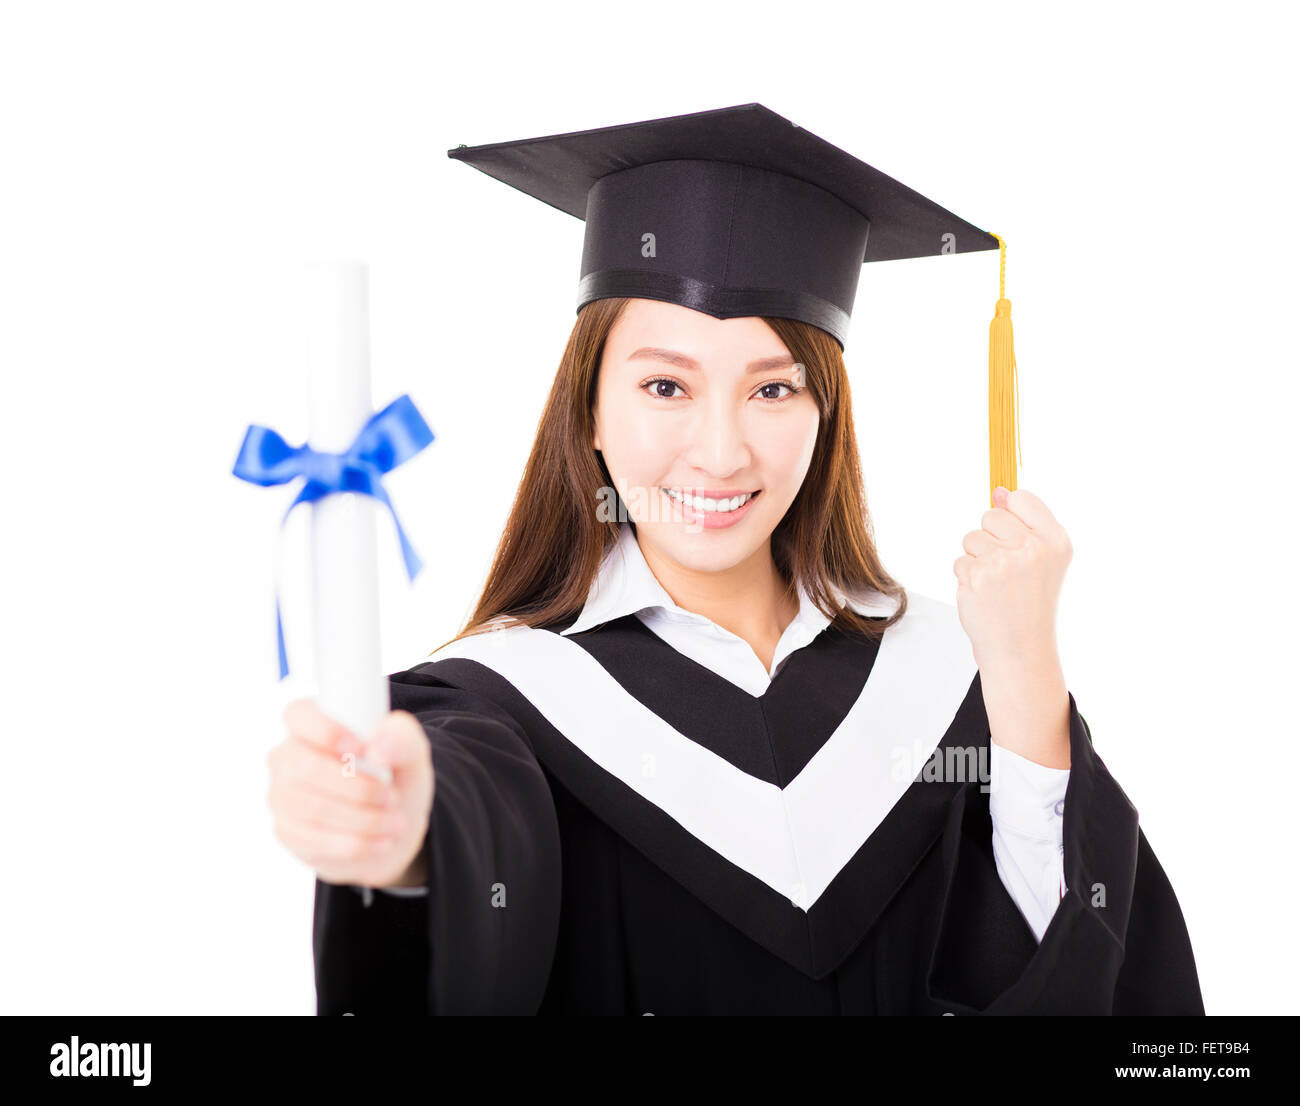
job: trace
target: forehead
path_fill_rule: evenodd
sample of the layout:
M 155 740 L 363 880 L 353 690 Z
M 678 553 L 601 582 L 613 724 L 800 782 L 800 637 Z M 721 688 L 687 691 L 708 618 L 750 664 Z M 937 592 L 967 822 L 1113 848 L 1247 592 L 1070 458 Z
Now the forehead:
M 755 359 L 789 357 L 789 352 L 782 341 L 760 316 L 751 316 L 723 319 L 674 303 L 636 298 L 630 300 L 606 340 L 602 364 L 624 363 L 641 348 L 650 348 L 676 351 L 700 363 L 701 367 L 735 365 L 742 368 Z

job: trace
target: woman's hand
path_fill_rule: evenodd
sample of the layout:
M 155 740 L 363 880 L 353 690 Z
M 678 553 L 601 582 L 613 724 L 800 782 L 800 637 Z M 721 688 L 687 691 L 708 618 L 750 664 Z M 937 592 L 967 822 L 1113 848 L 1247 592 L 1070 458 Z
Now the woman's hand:
M 995 491 L 995 507 L 983 515 L 981 530 L 968 533 L 962 541 L 966 554 L 955 561 L 953 570 L 958 579 L 957 604 L 960 621 L 973 645 L 992 741 L 1048 768 L 1070 767 L 1069 695 L 1057 651 L 1055 631 L 1057 607 L 1064 575 L 1073 553 L 1069 537 L 1040 499 L 1022 488 L 1008 493 L 1000 488 Z
M 313 868 L 323 882 L 379 887 L 422 881 L 424 874 L 422 851 L 427 832 L 435 785 L 429 740 L 420 722 L 407 711 L 391 711 L 386 715 L 363 754 L 374 763 L 387 764 L 392 770 L 392 785 L 356 771 L 356 757 L 364 751 L 358 737 L 340 723 L 323 713 L 313 699 L 298 699 L 288 705 L 283 716 L 289 734 L 267 757 L 271 780 L 266 799 L 275 819 L 275 835 L 293 854 Z
M 958 580 L 957 605 L 961 624 L 972 642 L 975 660 L 981 671 L 1056 658 L 1055 619 L 1064 576 L 1073 552 L 1069 537 L 1041 499 L 1023 488 L 1010 492 L 1000 488 L 995 491 L 995 506 L 983 515 L 980 528 L 965 535 L 962 545 L 967 554 L 954 561 L 953 570 Z

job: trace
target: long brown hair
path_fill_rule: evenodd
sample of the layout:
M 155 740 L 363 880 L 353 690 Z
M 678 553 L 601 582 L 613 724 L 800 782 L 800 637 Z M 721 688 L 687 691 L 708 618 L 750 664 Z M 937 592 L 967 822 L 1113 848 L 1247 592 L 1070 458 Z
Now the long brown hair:
M 603 459 L 592 446 L 597 377 L 605 341 L 628 301 L 625 297 L 593 300 L 578 312 L 485 585 L 471 618 L 451 642 L 489 628 L 490 621 L 517 622 L 540 628 L 569 624 L 582 608 L 604 555 L 617 541 L 623 506 L 620 499 L 615 518 L 601 518 L 596 508 L 601 491 L 614 486 Z M 864 493 L 846 369 L 838 343 L 820 328 L 796 320 L 764 318 L 802 368 L 804 381 L 818 404 L 821 420 L 810 466 L 798 494 L 771 536 L 772 559 L 788 586 L 801 579 L 814 603 L 843 631 L 878 638 L 906 612 L 906 591 L 886 573 L 878 557 Z M 836 603 L 829 584 L 847 593 L 865 589 L 899 601 L 897 610 L 886 619 L 870 619 Z

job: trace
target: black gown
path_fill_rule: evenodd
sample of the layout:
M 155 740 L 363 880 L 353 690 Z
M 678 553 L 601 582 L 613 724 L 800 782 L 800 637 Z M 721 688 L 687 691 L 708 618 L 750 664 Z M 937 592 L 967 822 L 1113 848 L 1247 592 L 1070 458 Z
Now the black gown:
M 426 847 L 430 873 L 427 896 L 401 897 L 316 881 L 313 941 L 318 1014 L 412 1013 L 673 1014 L 1204 1014 L 1190 939 L 1172 887 L 1138 824 L 1137 812 L 1103 764 L 1070 693 L 1071 765 L 1063 821 L 1065 893 L 1039 943 L 994 866 L 988 790 L 977 777 L 910 771 L 894 789 L 881 784 L 881 745 L 918 741 L 942 761 L 947 749 L 988 753 L 989 729 L 979 679 L 954 611 L 909 593 L 909 614 L 874 643 L 829 627 L 787 660 L 763 695 L 756 698 L 673 649 L 631 614 L 566 638 L 557 630 L 520 627 L 463 639 L 433 660 L 390 676 L 392 706 L 419 717 L 429 737 L 437 783 Z

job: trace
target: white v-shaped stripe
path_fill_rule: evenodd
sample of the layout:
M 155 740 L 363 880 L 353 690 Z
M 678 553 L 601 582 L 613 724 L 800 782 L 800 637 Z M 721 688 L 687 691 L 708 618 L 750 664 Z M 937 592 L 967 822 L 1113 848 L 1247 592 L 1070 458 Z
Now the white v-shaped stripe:
M 479 662 L 507 679 L 562 735 L 598 765 L 661 809 L 699 840 L 807 912 L 901 798 L 954 719 L 977 672 L 973 652 L 954 605 L 908 591 L 907 613 L 886 631 L 863 691 L 833 734 L 784 790 L 749 774 L 685 736 L 634 698 L 579 644 L 554 632 L 517 625 L 454 641 L 433 655 L 431 662 L 460 656 Z M 910 772 L 897 771 L 900 755 Z

